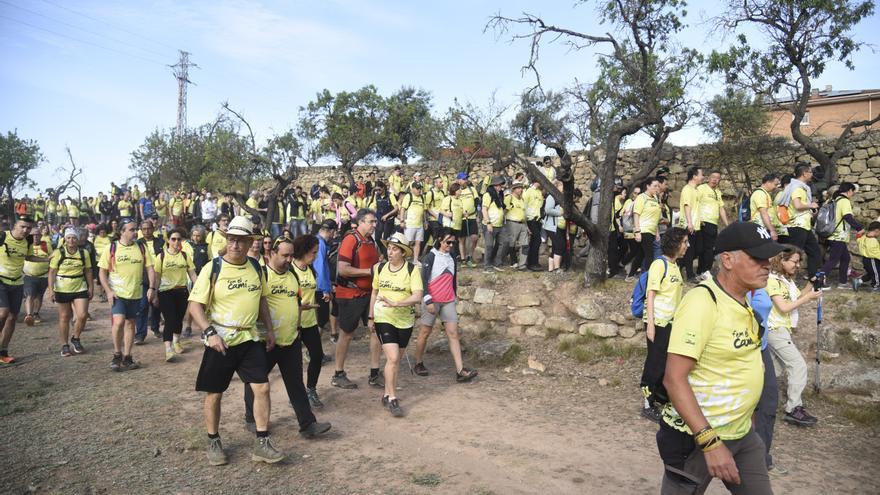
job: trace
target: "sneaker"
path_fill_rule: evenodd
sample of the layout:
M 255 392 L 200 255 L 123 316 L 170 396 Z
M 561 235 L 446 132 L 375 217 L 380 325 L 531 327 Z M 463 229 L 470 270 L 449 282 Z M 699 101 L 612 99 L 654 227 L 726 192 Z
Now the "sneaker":
M 328 354 L 324 354 L 322 360 L 322 366 L 326 364 L 330 363 L 333 361 L 333 357 Z
M 357 384 L 349 380 L 345 372 L 343 372 L 334 375 L 331 379 L 331 384 L 332 386 L 344 389 L 355 389 L 358 387 Z
M 398 399 L 394 398 L 395 399 L 387 399 L 387 407 L 389 411 L 393 417 L 404 417 L 404 412 L 400 406 Z
M 491 267 L 486 267 L 488 268 L 484 268 L 483 273 L 486 274 L 490 274 L 494 272 Z
M 61 352 L 61 356 L 64 357 L 70 357 L 72 354 L 70 348 L 70 346 L 66 344 L 62 346 Z
M 495 271 L 500 272 L 504 272 L 506 271 L 505 268 L 504 268 L 500 266 L 492 266 L 492 269 Z
M 853 288 L 849 285 L 851 284 L 843 283 L 841 283 L 837 285 L 837 289 L 840 290 L 849 290 Z
M 134 370 L 140 368 L 139 363 L 133 360 L 132 356 L 124 356 L 121 363 L 120 367 L 120 371 Z
M 862 284 L 862 280 L 859 278 L 853 278 L 851 281 L 853 291 L 858 291 L 860 288 Z
M 388 395 L 384 395 L 381 400 L 381 403 L 384 409 L 388 407 L 389 400 L 389 396 Z
M 165 353 L 165 362 L 174 362 L 176 358 L 177 354 L 172 350 L 166 350 Z
M 338 332 L 336 333 L 332 333 L 331 331 L 329 339 L 331 343 L 336 344 L 338 340 L 339 336 Z
M 478 372 L 475 370 L 467 368 L 462 368 L 462 370 L 456 373 L 456 381 L 459 383 L 464 383 L 470 381 L 478 375 Z
M 93 319 L 92 315 L 91 314 L 87 312 L 87 321 L 92 321 Z
M 6 355 L 2 355 L 4 356 L 0 356 L 0 364 L 6 365 L 13 364 L 16 362 L 14 358 L 10 356 Z
M 469 268 L 475 268 L 479 265 L 472 260 L 468 260 L 466 264 Z
M 659 410 L 655 408 L 651 407 L 646 407 L 642 409 L 641 416 L 654 422 L 659 424 L 661 419 L 661 414 Z
M 245 419 L 245 426 L 246 430 L 252 433 L 256 433 L 256 425 L 255 421 L 251 420 Z
M 369 377 L 368 382 L 369 385 L 376 388 L 384 388 L 384 381 L 381 374 L 377 374 L 377 375 Z
M 814 426 L 818 421 L 818 419 L 808 414 L 802 406 L 797 406 L 790 412 L 786 412 L 783 419 L 787 422 L 799 426 Z
M 880 286 L 876 286 L 871 288 L 872 292 L 880 292 Z
M 543 272 L 543 268 L 541 266 L 537 265 L 535 265 L 528 267 L 528 270 L 535 272 Z
M 299 432 L 304 438 L 311 439 L 321 435 L 327 432 L 331 429 L 331 423 L 327 422 L 320 422 L 314 421 L 307 427 Z
M 179 342 L 174 342 L 172 345 L 174 353 L 178 354 L 182 354 L 186 351 L 185 350 L 184 346 Z
M 704 272 L 698 276 L 699 279 L 704 281 L 712 278 L 711 272 L 710 271 L 706 271 Z
M 413 369 L 414 373 L 419 376 L 427 376 L 430 374 L 428 369 L 426 368 L 422 362 L 417 362 Z
M 307 388 L 307 395 L 311 408 L 321 408 L 324 406 L 319 397 L 315 388 Z
M 73 352 L 77 353 L 78 354 L 84 353 L 84 348 L 81 343 L 80 339 L 75 337 L 70 339 L 70 341 Z
M 187 339 L 192 338 L 192 328 L 190 327 L 186 327 L 183 332 L 182 337 Z
M 768 474 L 772 477 L 784 476 L 788 474 L 788 470 L 784 467 L 778 464 L 779 463 L 775 463 L 768 467 Z
M 112 371 L 116 371 L 117 372 L 121 371 L 122 355 L 120 354 L 114 354 L 110 366 Z
M 145 337 L 140 335 L 136 335 L 134 338 L 134 345 L 144 345 L 145 343 Z
M 206 454 L 209 464 L 213 466 L 218 466 L 227 464 L 228 460 L 219 437 L 215 438 L 209 438 L 208 442 L 208 446 Z
M 28 326 L 33 326 L 35 322 L 35 317 L 31 314 L 27 314 L 24 318 L 24 323 Z
M 625 282 L 632 282 L 636 279 L 633 276 L 629 275 L 627 275 L 624 279 Z
M 152 332 L 155 338 L 157 339 L 161 339 L 163 338 L 163 334 L 157 330 L 153 330 Z
M 271 464 L 279 462 L 285 459 L 285 455 L 278 450 L 272 443 L 270 437 L 257 437 L 252 454 L 252 460 Z

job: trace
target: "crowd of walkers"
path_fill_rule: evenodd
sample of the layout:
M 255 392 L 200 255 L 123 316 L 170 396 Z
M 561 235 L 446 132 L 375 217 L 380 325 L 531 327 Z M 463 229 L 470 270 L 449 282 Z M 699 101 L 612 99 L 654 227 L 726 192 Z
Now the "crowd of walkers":
M 236 372 L 245 384 L 246 426 L 256 435 L 252 458 L 271 463 L 285 458 L 269 437 L 270 400 L 268 375 L 277 365 L 303 436 L 312 438 L 331 428 L 312 413 L 324 405 L 317 388 L 322 365 L 333 362 L 332 386 L 347 390 L 359 387 L 346 373 L 346 359 L 357 328 L 366 328 L 369 336 L 369 386 L 382 390 L 381 404 L 394 418 L 406 415 L 396 391 L 402 358 L 415 375 L 429 375 L 424 359 L 427 339 L 439 317 L 448 340 L 457 383 L 471 381 L 478 372 L 463 365 L 456 308 L 458 270 L 479 267 L 488 272 L 568 270 L 578 254 L 574 244 L 582 235 L 538 179 L 512 169 L 473 180 L 464 171 L 449 177 L 444 168 L 426 182 L 419 171 L 406 178 L 397 166 L 381 181 L 374 172 L 352 184 L 329 179 L 312 185 L 307 192 L 297 184 L 272 206 L 256 191 L 243 203 L 205 191 L 159 193 L 112 185 L 110 194 L 76 201 L 25 197 L 15 205 L 16 215 L 0 233 L 0 365 L 15 363 L 8 349 L 23 304 L 25 325 L 38 325 L 45 296 L 57 303 L 62 357 L 86 352 L 81 339 L 94 295 L 111 307 L 113 352 L 110 369 L 121 372 L 139 368 L 132 349 L 145 342 L 149 330 L 164 343 L 164 362 L 179 361 L 195 328 L 205 344 L 195 388 L 206 393 L 204 409 L 211 465 L 228 462 L 219 435 L 221 400 Z M 838 289 L 880 288 L 880 221 L 858 222 L 852 203 L 857 186 L 842 182 L 826 202 L 810 185 L 813 169 L 799 162 L 790 177 L 765 176 L 757 189 L 736 205 L 736 216 L 730 218 L 720 187 L 722 173 L 688 168 L 677 211 L 669 207 L 669 169 L 628 189 L 615 182 L 608 242 L 609 276 L 637 280 L 633 301 L 645 323 L 648 351 L 641 380 L 644 416 L 661 424 L 656 440 L 666 468 L 662 491 L 675 494 L 718 476 L 736 493 L 770 493 L 768 473 L 785 474 L 770 454 L 777 399 L 776 373 L 786 374 L 785 421 L 804 427 L 818 423 L 803 406 L 807 364 L 791 337 L 798 325 L 798 308 L 817 299 L 828 286 L 826 274 L 838 268 Z M 854 232 L 865 273 L 855 272 L 850 265 L 850 238 Z M 535 164 L 547 180 L 561 187 L 550 157 Z M 593 196 L 583 210 L 595 220 L 599 184 L 592 184 Z M 328 330 L 336 351 L 332 357 L 323 348 L 321 333 Z M 418 333 L 412 364 L 406 351 L 415 329 Z M 805 288 L 799 289 L 802 257 L 806 259 Z

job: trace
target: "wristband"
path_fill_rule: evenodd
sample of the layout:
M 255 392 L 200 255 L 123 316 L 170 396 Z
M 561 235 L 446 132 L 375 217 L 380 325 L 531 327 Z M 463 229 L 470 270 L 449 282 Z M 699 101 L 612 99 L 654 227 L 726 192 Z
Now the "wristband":
M 722 445 L 723 443 L 719 437 L 715 437 L 705 445 L 701 447 L 701 451 L 705 453 L 716 449 Z
M 374 320 L 374 317 L 372 316 L 368 316 L 368 320 L 370 321 Z
M 218 335 L 218 333 L 215 328 L 211 325 L 209 325 L 203 332 L 203 337 L 206 339 L 212 336 Z

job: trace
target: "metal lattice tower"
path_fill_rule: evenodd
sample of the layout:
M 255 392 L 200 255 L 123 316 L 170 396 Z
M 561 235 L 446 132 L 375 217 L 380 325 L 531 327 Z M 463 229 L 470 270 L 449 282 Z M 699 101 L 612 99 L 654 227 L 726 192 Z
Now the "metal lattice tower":
M 178 63 L 170 66 L 174 75 L 178 82 L 178 106 L 176 135 L 181 136 L 185 132 L 186 126 L 187 84 L 195 84 L 188 79 L 188 72 L 189 68 L 199 68 L 196 64 L 190 62 L 189 57 L 190 53 L 179 49 L 180 57 Z

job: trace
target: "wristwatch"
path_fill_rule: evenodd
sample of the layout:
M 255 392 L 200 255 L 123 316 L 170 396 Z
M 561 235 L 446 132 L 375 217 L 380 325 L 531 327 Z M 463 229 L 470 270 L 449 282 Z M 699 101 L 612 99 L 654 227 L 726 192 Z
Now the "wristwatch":
M 211 325 L 209 325 L 203 332 L 203 337 L 206 341 L 209 337 L 216 335 L 218 335 L 218 333 L 215 328 Z

